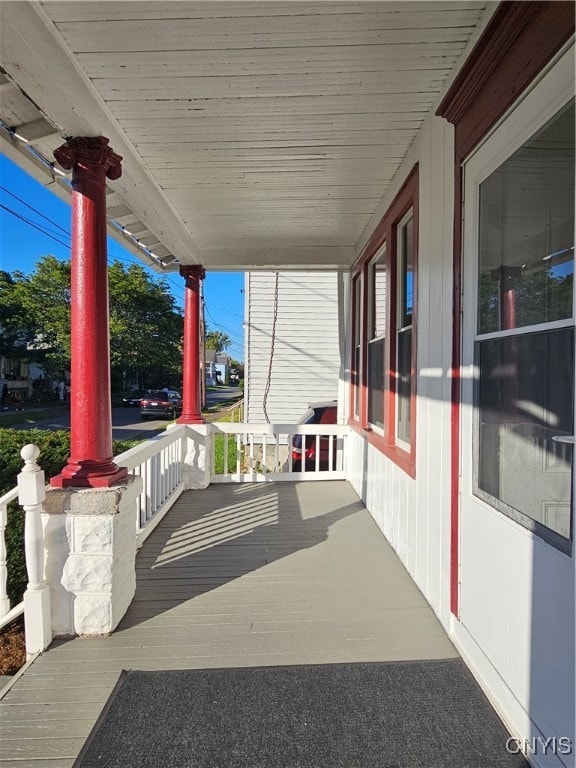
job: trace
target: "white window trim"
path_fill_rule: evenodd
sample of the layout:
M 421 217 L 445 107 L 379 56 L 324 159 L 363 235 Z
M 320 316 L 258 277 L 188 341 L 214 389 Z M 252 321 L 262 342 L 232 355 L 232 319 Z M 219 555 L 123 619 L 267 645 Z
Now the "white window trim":
M 414 210 L 412 205 L 409 209 L 395 226 L 396 232 L 396 252 L 395 256 L 396 262 L 395 267 L 396 287 L 396 309 L 394 321 L 395 345 L 395 356 L 394 367 L 396 375 L 398 375 L 398 357 L 399 345 L 398 340 L 401 333 L 408 330 L 412 330 L 412 343 L 414 343 L 413 328 L 413 320 L 406 326 L 399 325 L 400 318 L 400 314 L 405 314 L 398 309 L 402 306 L 402 287 L 400 275 L 404 268 L 404 229 L 409 221 L 414 219 Z M 399 410 L 398 405 L 399 399 L 397 389 L 395 392 L 395 411 L 394 415 L 395 421 L 394 427 L 395 443 L 398 447 L 407 452 L 411 451 L 411 445 L 399 436 Z M 412 306 L 414 312 L 415 305 L 415 296 L 413 294 Z M 413 274 L 413 293 L 415 286 Z M 412 375 L 411 377 L 411 392 L 412 390 Z M 410 408 L 411 406 L 411 394 L 410 396 Z M 413 241 L 413 248 L 416 246 Z
M 480 185 L 574 98 L 574 43 L 550 67 L 549 71 L 535 83 L 519 103 L 515 105 L 484 140 L 468 157 L 463 165 L 463 210 L 464 218 L 462 250 L 466 260 L 462 283 L 463 303 L 467 310 L 463 315 L 461 359 L 461 434 L 474 423 L 473 403 L 468 397 L 469 381 L 478 381 L 479 373 L 474 357 L 474 350 L 477 342 L 490 339 L 573 326 L 576 315 L 576 290 L 573 291 L 573 318 L 480 335 L 477 328 L 478 304 L 477 288 Z M 473 470 L 474 458 L 472 445 L 465 445 L 461 440 L 460 453 L 460 464 L 464 481 L 462 488 L 463 495 L 498 516 L 502 516 L 502 511 L 480 496 L 474 494 Z M 535 540 L 556 541 L 557 536 L 538 533 L 529 527 L 523 529 Z M 576 514 L 572 511 L 572 543 L 576 536 Z M 515 516 L 503 513 L 506 519 L 514 522 Z

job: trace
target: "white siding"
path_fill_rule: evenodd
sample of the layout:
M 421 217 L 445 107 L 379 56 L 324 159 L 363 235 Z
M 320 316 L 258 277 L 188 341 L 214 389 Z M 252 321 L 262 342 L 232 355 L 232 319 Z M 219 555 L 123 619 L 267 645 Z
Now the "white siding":
M 379 217 L 383 215 L 415 163 L 419 163 L 419 214 L 416 441 L 416 477 L 412 478 L 355 431 L 347 444 L 347 474 L 352 484 L 431 605 L 514 736 L 529 740 L 535 737 L 571 739 L 574 747 L 574 562 L 511 520 L 472 496 L 470 459 L 461 462 L 459 557 L 460 617 L 449 614 L 450 574 L 451 385 L 453 216 L 453 133 L 450 125 L 432 116 L 424 124 L 380 210 L 367 229 L 360 244 L 367 241 Z M 541 748 L 533 763 L 544 768 L 574 767 L 573 753 L 564 761 L 561 755 L 544 754 Z M 471 456 L 471 437 L 462 426 L 461 453 Z M 516 112 L 507 128 L 514 132 L 522 122 Z M 474 312 L 470 296 L 465 293 L 464 312 Z M 472 257 L 465 241 L 464 262 Z M 351 334 L 351 319 L 348 311 L 348 338 Z M 469 399 L 464 401 L 462 411 L 470 407 Z M 471 338 L 463 339 L 469 350 Z
M 276 272 L 253 272 L 246 275 L 247 346 L 245 375 L 246 393 L 246 420 L 252 422 L 266 422 L 264 403 L 266 397 L 266 410 L 271 422 L 290 423 L 298 420 L 312 401 L 337 399 L 340 368 L 337 272 L 279 272 L 277 297 L 276 301 Z
M 349 479 L 444 625 L 449 628 L 450 453 L 450 380 L 452 316 L 452 213 L 453 209 L 452 128 L 444 121 L 431 117 L 424 125 L 388 198 L 388 206 L 415 163 L 419 162 L 419 240 L 417 297 L 418 301 L 417 358 L 416 479 L 412 479 L 394 463 L 356 434 L 349 443 Z

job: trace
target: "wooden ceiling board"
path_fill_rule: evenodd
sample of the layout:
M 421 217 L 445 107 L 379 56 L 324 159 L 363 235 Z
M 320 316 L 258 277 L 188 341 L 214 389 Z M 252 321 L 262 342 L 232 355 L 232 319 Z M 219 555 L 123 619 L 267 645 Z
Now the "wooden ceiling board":
M 38 140 L 48 155 L 65 135 L 75 135 L 85 125 L 112 138 L 112 146 L 125 157 L 126 177 L 114 182 L 113 211 L 134 211 L 134 222 L 151 241 L 156 237 L 159 251 L 176 254 L 186 264 L 186 233 L 193 247 L 190 262 L 201 259 L 207 268 L 285 266 L 350 266 L 362 235 L 377 210 L 418 131 L 485 15 L 488 0 L 432 2 L 172 2 L 55 2 L 7 4 L 27 8 L 3 11 L 13 30 L 29 47 L 28 53 L 9 40 L 6 72 L 29 88 L 31 97 L 60 132 Z M 57 79 L 28 60 L 52 58 Z M 15 116 L 16 104 L 2 108 L 2 115 Z M 25 124 L 39 115 L 23 114 Z M 29 41 L 26 24 L 33 27 Z
M 82 2 L 51 2 L 51 17 L 56 22 L 116 20 L 128 20 L 182 18 L 236 18 L 289 16 L 300 15 L 341 15 L 363 14 L 369 9 L 372 13 L 382 8 L 382 0 L 360 0 L 356 2 L 300 2 L 296 3 L 292 0 L 285 2 L 263 2 L 259 0 L 255 2 L 215 2 L 211 0 L 204 2 L 153 0 L 142 2 L 109 0 L 105 2 L 92 3 Z M 446 2 L 423 1 L 410 3 L 415 13 L 424 10 L 433 12 L 446 10 Z M 477 10 L 479 4 L 473 0 L 454 0 L 450 5 L 454 11 Z M 406 8 L 405 2 L 386 2 L 388 13 L 401 12 Z

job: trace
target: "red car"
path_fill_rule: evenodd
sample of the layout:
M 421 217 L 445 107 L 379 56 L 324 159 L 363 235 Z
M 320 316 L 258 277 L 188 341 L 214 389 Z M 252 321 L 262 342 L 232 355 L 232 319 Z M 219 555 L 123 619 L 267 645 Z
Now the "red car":
M 309 471 L 316 471 L 316 457 L 317 443 L 315 435 L 294 435 L 292 442 L 292 472 Z M 337 424 L 337 401 L 325 401 L 310 404 L 308 409 L 298 422 L 300 424 Z M 336 436 L 321 436 L 319 440 L 319 469 L 326 472 L 329 468 L 330 454 L 330 440 L 332 440 L 332 469 L 335 469 L 336 461 Z M 302 441 L 304 437 L 304 468 L 302 468 Z
M 143 396 L 140 405 L 140 412 L 142 420 L 147 420 L 151 418 L 166 417 L 164 418 L 175 419 L 182 411 L 182 400 L 179 392 L 172 390 L 164 389 L 166 390 L 150 390 Z

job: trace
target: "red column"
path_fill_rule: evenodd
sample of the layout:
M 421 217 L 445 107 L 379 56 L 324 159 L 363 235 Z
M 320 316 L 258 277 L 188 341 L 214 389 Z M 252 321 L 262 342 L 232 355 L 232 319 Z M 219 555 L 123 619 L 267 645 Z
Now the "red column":
M 184 336 L 183 365 L 183 411 L 177 423 L 201 424 L 205 422 L 201 415 L 200 360 L 200 282 L 205 276 L 205 270 L 200 266 L 181 266 L 180 273 L 185 279 Z
M 121 176 L 121 159 L 108 145 L 108 138 L 101 137 L 74 137 L 56 150 L 53 154 L 62 167 L 72 172 L 71 344 L 71 454 L 61 474 L 51 479 L 51 485 L 58 487 L 109 487 L 127 475 L 127 469 L 118 467 L 113 461 L 111 412 L 106 223 L 106 178 L 117 179 Z

